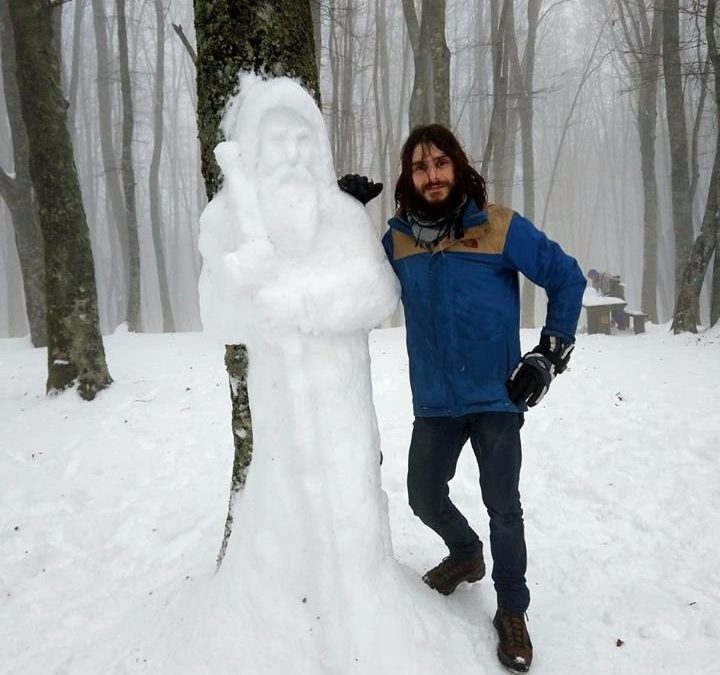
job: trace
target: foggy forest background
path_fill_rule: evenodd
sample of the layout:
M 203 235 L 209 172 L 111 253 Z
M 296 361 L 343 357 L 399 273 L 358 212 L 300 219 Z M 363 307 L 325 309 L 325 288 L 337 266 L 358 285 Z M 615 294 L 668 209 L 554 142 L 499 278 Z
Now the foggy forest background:
M 711 184 L 718 120 L 713 68 L 706 19 L 712 1 L 582 0 L 313 0 L 312 7 L 322 106 L 339 174 L 362 173 L 385 184 L 383 195 L 369 206 L 380 233 L 393 211 L 392 187 L 398 171 L 399 149 L 412 124 L 440 120 L 456 131 L 473 162 L 488 181 L 490 199 L 524 213 L 578 259 L 586 274 L 590 267 L 622 276 L 630 307 L 644 310 L 657 323 L 671 320 L 685 260 L 708 212 L 717 220 Z M 122 155 L 123 135 L 130 131 L 139 245 L 140 314 L 130 328 L 148 332 L 201 330 L 196 284 L 202 264 L 197 250 L 198 220 L 207 198 L 200 170 L 200 147 L 197 139 L 194 14 L 191 0 L 71 0 L 53 8 L 54 40 L 60 58 L 63 94 L 68 102 L 68 124 L 92 242 L 101 330 L 106 335 L 127 321 L 130 280 Z M 7 5 L 2 10 L 0 120 L 0 337 L 27 336 L 29 327 L 15 224 L 7 206 L 13 181 L 20 173 L 11 117 L 13 89 Z M 542 297 L 528 304 L 531 288 L 525 283 L 524 326 L 542 321 Z M 710 322 L 712 262 L 699 306 L 701 324 Z M 130 79 L 123 84 L 120 63 L 121 37 L 126 39 Z

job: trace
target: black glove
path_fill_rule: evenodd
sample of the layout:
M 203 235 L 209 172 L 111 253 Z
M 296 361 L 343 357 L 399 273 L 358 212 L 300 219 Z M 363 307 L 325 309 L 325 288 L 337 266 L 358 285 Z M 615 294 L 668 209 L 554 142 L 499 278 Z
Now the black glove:
M 566 369 L 571 353 L 574 348 L 574 342 L 563 342 L 559 337 L 543 335 L 538 346 L 530 352 L 524 355 L 511 374 L 506 384 L 510 400 L 517 405 L 525 403 L 530 407 L 535 406 L 543 398 L 556 374 L 561 373 Z
M 383 188 L 383 184 L 374 182 L 370 180 L 365 176 L 361 176 L 357 174 L 348 174 L 337 180 L 339 188 L 365 205 L 380 194 Z

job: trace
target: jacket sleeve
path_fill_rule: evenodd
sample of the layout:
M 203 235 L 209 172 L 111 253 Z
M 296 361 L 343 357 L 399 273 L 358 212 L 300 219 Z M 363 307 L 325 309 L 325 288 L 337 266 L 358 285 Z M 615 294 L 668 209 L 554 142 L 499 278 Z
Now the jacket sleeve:
M 535 284 L 545 289 L 548 297 L 547 317 L 541 334 L 556 336 L 573 342 L 582 305 L 582 298 L 586 285 L 586 280 L 576 260 L 564 252 L 558 244 L 550 239 L 527 219 L 514 212 L 510 221 L 503 251 L 504 256 L 511 266 L 521 272 Z

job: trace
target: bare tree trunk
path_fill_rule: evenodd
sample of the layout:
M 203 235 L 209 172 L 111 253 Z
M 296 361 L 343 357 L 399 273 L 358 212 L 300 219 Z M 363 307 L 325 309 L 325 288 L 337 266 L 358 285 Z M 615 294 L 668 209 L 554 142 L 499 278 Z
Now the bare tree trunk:
M 310 0 L 313 30 L 313 34 L 315 54 L 316 68 L 317 73 L 320 73 L 321 67 L 322 41 L 322 29 L 321 14 L 322 4 L 321 0 Z
M 403 0 L 403 11 L 415 62 L 415 73 L 409 111 L 409 124 L 410 128 L 423 124 L 438 123 L 450 127 L 450 108 L 449 91 L 450 69 L 450 55 L 445 36 L 445 0 L 423 0 L 421 18 L 419 22 L 413 0 Z
M 134 124 L 134 117 L 128 55 L 127 31 L 125 11 L 125 0 L 116 0 L 118 29 L 120 74 L 122 109 L 122 141 L 121 166 L 125 216 L 128 242 L 128 269 L 129 279 L 127 321 L 129 330 L 133 332 L 142 332 L 140 285 L 140 260 L 135 191 L 135 180 L 132 156 L 132 144 Z
M 4 0 L 0 5 L 0 58 L 2 62 L 2 75 L 4 92 L 13 147 L 14 178 L 0 169 L 0 194 L 8 207 L 14 227 L 15 241 L 22 277 L 25 300 L 25 306 L 32 343 L 36 348 L 47 345 L 46 324 L 45 275 L 43 264 L 43 247 L 42 236 L 29 168 L 29 146 L 20 104 L 20 96 L 17 85 L 14 40 L 8 5 Z
M 663 9 L 663 62 L 668 129 L 670 142 L 672 209 L 675 238 L 675 265 L 676 297 L 680 286 L 683 270 L 693 242 L 692 204 L 690 197 L 689 157 L 687 127 L 684 104 L 680 52 L 679 17 L 680 12 L 678 0 L 664 0 Z
M 98 117 L 106 196 L 105 205 L 108 222 L 113 224 L 122 256 L 122 276 L 120 280 L 120 291 L 117 296 L 120 304 L 120 316 L 127 318 L 127 291 L 129 287 L 129 247 L 122 187 L 118 170 L 120 166 L 115 153 L 113 127 L 113 92 L 108 41 L 107 23 L 104 0 L 92 0 L 93 18 L 97 57 Z
M 655 7 L 653 11 L 652 27 L 648 42 L 644 48 L 645 56 L 641 58 L 640 68 L 641 84 L 638 111 L 638 125 L 640 142 L 644 205 L 643 214 L 644 249 L 643 256 L 643 275 L 641 297 L 641 309 L 649 315 L 653 323 L 658 323 L 657 286 L 658 244 L 658 222 L 659 218 L 658 191 L 655 164 L 656 125 L 657 121 L 657 83 L 659 75 L 659 56 L 661 49 L 662 13 Z
M 77 96 L 79 85 L 79 69 L 83 42 L 82 37 L 82 27 L 83 5 L 82 1 L 77 0 L 74 2 L 73 37 L 71 64 L 69 77 L 68 96 L 69 107 L 68 110 L 68 123 L 74 147 L 76 144 L 77 133 L 76 126 Z
M 514 157 L 510 151 L 515 130 L 510 120 L 509 91 L 510 87 L 509 76 L 510 55 L 514 42 L 514 0 L 504 0 L 498 15 L 498 0 L 491 0 L 493 82 L 493 109 L 491 117 L 491 125 L 483 161 L 484 170 L 489 174 L 490 156 L 492 156 L 492 172 L 490 181 L 493 185 L 493 202 L 509 204 L 512 190 L 512 172 L 514 168 Z
M 535 215 L 535 162 L 533 136 L 533 90 L 537 27 L 542 1 L 528 2 L 528 32 L 521 66 L 518 70 L 521 77 L 517 78 L 521 85 L 521 92 L 519 106 L 521 129 L 521 139 L 523 163 L 523 210 L 526 217 L 534 221 Z M 527 290 L 534 285 L 529 279 L 523 278 L 523 296 L 521 312 L 521 327 L 535 327 L 534 304 L 534 290 Z
M 657 289 L 658 259 L 658 225 L 659 213 L 658 190 L 655 165 L 656 155 L 657 103 L 657 85 L 659 74 L 659 59 L 662 46 L 661 41 L 663 12 L 656 7 L 652 8 L 652 21 L 648 16 L 648 8 L 645 2 L 636 3 L 629 0 L 618 0 L 619 15 L 624 37 L 624 47 L 633 57 L 635 63 L 625 62 L 632 78 L 637 84 L 637 122 L 640 147 L 643 194 L 643 265 L 641 300 L 642 310 L 648 314 L 652 322 L 658 323 Z
M 445 0 L 423 0 L 421 32 L 421 44 L 429 43 L 432 67 L 432 95 L 429 99 L 433 101 L 434 121 L 450 128 L 451 111 L 450 106 L 450 68 L 451 56 L 446 40 L 446 11 Z
M 711 290 L 710 325 L 714 327 L 720 320 L 720 227 L 716 223 L 715 234 L 715 252 L 713 270 L 713 280 Z
M 53 46 L 50 7 L 42 0 L 10 0 L 10 15 L 14 30 L 16 50 L 17 82 L 33 82 L 33 87 L 20 87 L 20 101 L 30 149 L 29 168 L 37 198 L 44 243 L 47 295 L 48 365 L 47 392 L 61 391 L 77 383 L 79 396 L 89 401 L 112 381 L 106 366 L 103 343 L 99 328 L 93 260 L 88 231 L 73 154 L 67 127 L 66 102 L 62 97 L 58 59 Z
M 695 333 L 700 319 L 697 310 L 700 294 L 708 265 L 714 252 L 716 261 L 713 273 L 717 271 L 718 250 L 717 245 L 720 234 L 720 133 L 716 133 L 716 143 L 714 164 L 701 231 L 695 240 L 684 268 L 672 326 L 675 334 L 686 331 Z M 720 58 L 714 33 L 716 8 L 716 0 L 708 0 L 706 11 L 706 35 L 708 47 L 708 55 L 714 65 L 716 117 L 720 123 Z M 719 319 L 717 312 L 713 317 L 713 309 L 711 305 L 711 326 Z M 711 300 L 716 301 L 716 295 Z
M 149 193 L 151 221 L 159 287 L 163 327 L 163 332 L 175 332 L 175 327 L 169 291 L 169 283 L 165 257 L 165 246 L 162 234 L 162 220 L 159 175 L 163 144 L 163 119 L 164 97 L 165 59 L 165 49 L 164 12 L 162 0 L 155 0 L 156 32 L 156 61 L 153 108 L 153 127 L 154 143 L 149 174 Z
M 350 3 L 344 3 L 343 49 L 341 62 L 340 95 L 340 114 L 339 127 L 340 151 L 336 159 L 336 168 L 340 174 L 345 174 L 355 165 L 356 155 L 354 144 L 354 133 L 353 98 L 355 79 L 355 24 L 354 20 L 356 13 L 354 6 Z

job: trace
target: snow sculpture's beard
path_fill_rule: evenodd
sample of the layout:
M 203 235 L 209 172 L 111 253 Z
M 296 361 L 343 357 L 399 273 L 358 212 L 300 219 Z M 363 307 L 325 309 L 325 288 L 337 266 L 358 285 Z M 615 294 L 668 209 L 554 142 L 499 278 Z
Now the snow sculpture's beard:
M 260 207 L 267 233 L 278 253 L 291 257 L 302 257 L 309 251 L 315 240 L 319 224 L 320 202 L 315 179 L 304 166 L 282 165 L 271 174 L 261 178 L 258 193 Z

